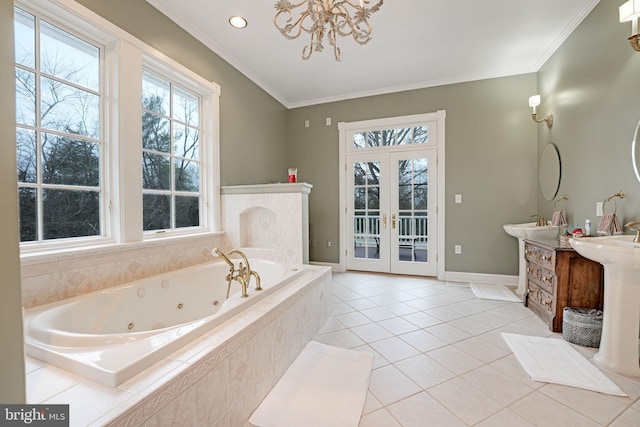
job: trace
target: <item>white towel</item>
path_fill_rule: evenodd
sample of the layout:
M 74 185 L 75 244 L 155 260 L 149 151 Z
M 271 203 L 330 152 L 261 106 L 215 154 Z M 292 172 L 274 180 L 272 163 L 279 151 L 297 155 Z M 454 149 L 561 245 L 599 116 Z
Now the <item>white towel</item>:
M 370 353 L 339 348 L 311 341 L 304 349 L 249 419 L 250 424 L 263 427 L 358 427 L 366 398 L 374 358 Z
M 502 336 L 526 372 L 535 381 L 553 383 L 619 396 L 628 396 L 615 383 L 579 353 L 568 343 L 560 339 L 518 335 L 503 332 Z

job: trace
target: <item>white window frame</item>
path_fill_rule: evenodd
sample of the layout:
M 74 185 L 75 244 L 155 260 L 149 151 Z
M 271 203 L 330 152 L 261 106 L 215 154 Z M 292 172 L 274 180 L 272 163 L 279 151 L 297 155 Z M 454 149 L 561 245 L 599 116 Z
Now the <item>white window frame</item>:
M 38 14 L 52 23 L 74 34 L 103 46 L 104 69 L 103 81 L 105 103 L 102 113 L 104 141 L 102 178 L 104 207 L 104 235 L 99 237 L 84 237 L 38 242 L 20 243 L 21 254 L 35 255 L 51 251 L 88 250 L 99 246 L 137 242 L 149 239 L 158 239 L 220 232 L 220 215 L 219 104 L 220 86 L 207 80 L 101 17 L 73 0 L 14 0 L 14 5 L 32 13 Z M 158 71 L 201 97 L 202 132 L 201 143 L 203 172 L 202 204 L 203 210 L 201 227 L 179 230 L 169 230 L 165 233 L 144 233 L 142 229 L 141 106 L 140 99 L 143 67 Z
M 144 231 L 144 239 L 166 236 L 192 234 L 209 230 L 215 221 L 209 200 L 213 200 L 214 194 L 211 183 L 219 182 L 219 176 L 208 165 L 213 164 L 219 151 L 211 148 L 219 142 L 214 140 L 212 130 L 216 128 L 212 119 L 213 115 L 208 113 L 215 102 L 217 111 L 217 99 L 213 99 L 215 95 L 209 88 L 197 83 L 193 78 L 189 78 L 183 74 L 175 71 L 159 60 L 148 55 L 143 55 L 142 69 L 151 73 L 194 94 L 200 98 L 200 135 L 199 140 L 200 162 L 201 167 L 200 172 L 201 216 L 201 223 L 199 227 L 182 228 Z M 142 150 L 139 159 L 141 165 L 142 157 Z M 142 195 L 142 182 L 141 190 Z

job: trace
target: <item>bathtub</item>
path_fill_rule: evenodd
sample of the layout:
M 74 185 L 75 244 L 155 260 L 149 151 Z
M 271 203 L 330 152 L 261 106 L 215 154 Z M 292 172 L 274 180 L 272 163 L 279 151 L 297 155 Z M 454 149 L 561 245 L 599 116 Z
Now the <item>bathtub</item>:
M 303 274 L 309 265 L 288 265 L 257 259 L 250 261 L 252 270 L 260 274 L 262 291 L 255 291 L 255 277 L 249 283 L 249 298 L 241 298 L 241 285 L 232 281 L 230 298 L 226 299 L 227 285 L 225 278 L 230 267 L 220 260 L 146 278 L 123 285 L 26 310 L 24 320 L 26 351 L 28 355 L 86 377 L 108 386 L 115 387 L 182 347 Z

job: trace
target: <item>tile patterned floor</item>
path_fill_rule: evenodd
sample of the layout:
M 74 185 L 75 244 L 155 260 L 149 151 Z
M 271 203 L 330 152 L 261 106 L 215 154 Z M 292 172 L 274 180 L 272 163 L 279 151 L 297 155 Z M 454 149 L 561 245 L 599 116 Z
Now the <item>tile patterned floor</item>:
M 368 273 L 349 272 L 334 274 L 335 312 L 315 339 L 330 345 L 371 352 L 376 358 L 360 427 L 425 426 L 608 426 L 623 427 L 640 426 L 640 379 L 604 372 L 630 396 L 623 398 L 552 384 L 534 382 L 528 377 L 502 338 L 501 331 L 538 336 L 562 336 L 550 332 L 544 323 L 520 303 L 476 299 L 467 284 L 442 282 L 433 279 Z M 591 357 L 596 350 L 575 346 L 586 357 Z

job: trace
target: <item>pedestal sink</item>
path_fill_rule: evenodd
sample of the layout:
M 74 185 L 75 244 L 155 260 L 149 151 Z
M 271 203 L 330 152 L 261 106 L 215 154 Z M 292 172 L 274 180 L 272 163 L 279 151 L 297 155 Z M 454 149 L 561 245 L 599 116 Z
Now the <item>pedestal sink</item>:
M 604 294 L 603 327 L 599 352 L 594 356 L 594 360 L 611 370 L 625 375 L 640 376 L 638 342 L 640 327 L 640 244 L 633 242 L 634 236 L 626 235 L 588 238 L 570 239 L 569 243 L 578 253 L 585 257 L 603 264 L 604 268 Z
M 522 299 L 527 288 L 526 281 L 526 262 L 524 256 L 524 240 L 527 239 L 535 240 L 540 239 L 556 239 L 559 231 L 559 226 L 552 226 L 549 221 L 546 226 L 537 226 L 535 222 L 530 223 L 514 224 L 507 224 L 503 225 L 504 230 L 510 235 L 518 239 L 519 251 L 519 278 L 516 293 Z

